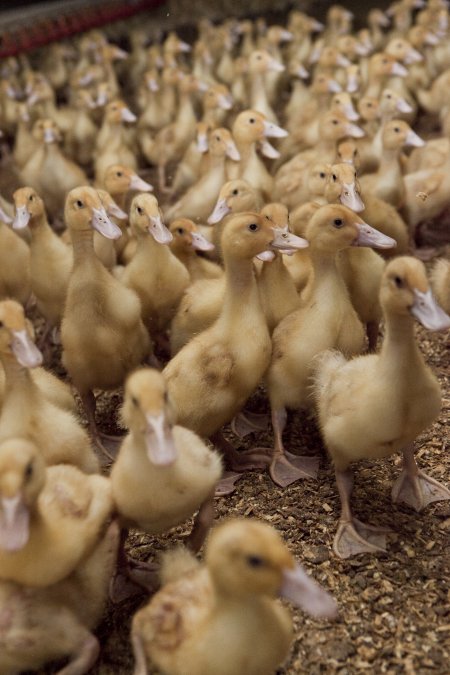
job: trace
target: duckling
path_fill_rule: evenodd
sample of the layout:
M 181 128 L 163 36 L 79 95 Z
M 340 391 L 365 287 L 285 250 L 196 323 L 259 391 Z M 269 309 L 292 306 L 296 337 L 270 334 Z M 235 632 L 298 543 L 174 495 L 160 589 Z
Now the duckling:
M 450 314 L 450 261 L 443 258 L 437 260 L 433 267 L 431 274 L 432 287 L 435 295 L 439 303 L 448 314 Z
M 28 586 L 45 587 L 65 579 L 92 549 L 103 534 L 105 525 L 112 515 L 113 507 L 111 485 L 107 479 L 98 475 L 87 476 L 74 466 L 66 465 L 46 467 L 42 453 L 34 443 L 24 438 L 13 437 L 0 442 L 0 489 L 2 509 L 0 520 L 0 578 Z
M 439 383 L 424 361 L 414 338 L 414 317 L 429 330 L 441 330 L 450 328 L 450 318 L 437 304 L 432 295 L 423 264 L 415 258 L 399 257 L 389 262 L 384 272 L 380 293 L 380 299 L 386 319 L 386 334 L 380 354 L 363 356 L 347 362 L 344 356 L 331 351 L 326 352 L 317 360 L 314 388 L 321 430 L 327 448 L 333 460 L 342 509 L 339 526 L 332 546 L 337 556 L 344 558 L 362 552 L 376 552 L 385 550 L 385 537 L 382 529 L 366 525 L 353 517 L 350 507 L 353 479 L 350 464 L 355 461 L 368 458 L 375 459 L 386 457 L 398 451 L 403 452 L 403 469 L 392 490 L 393 501 L 406 503 L 419 511 L 432 501 L 450 498 L 450 491 L 418 469 L 414 456 L 414 440 L 438 415 L 442 405 Z
M 383 147 L 383 153 L 377 173 L 363 175 L 360 180 L 361 186 L 365 192 L 369 192 L 399 209 L 404 203 L 405 199 L 405 190 L 400 162 L 400 153 L 403 147 L 408 146 L 420 147 L 426 143 L 411 128 L 404 120 L 392 120 L 384 125 L 382 137 Z
M 94 250 L 98 258 L 108 270 L 112 270 L 117 264 L 117 250 L 115 246 L 115 240 L 108 239 L 97 231 L 94 231 Z M 113 223 L 118 226 L 123 234 L 124 230 L 127 236 L 126 223 L 128 218 L 127 214 L 119 207 L 107 191 L 97 188 L 97 192 L 108 216 L 111 218 Z
M 110 581 L 115 565 L 118 542 L 118 524 L 114 522 L 98 538 L 98 542 L 79 563 L 68 577 L 60 582 L 44 588 L 36 588 L 5 581 L 0 581 L 0 606 L 8 609 L 8 620 L 2 625 L 2 648 L 0 654 L 0 671 L 6 673 L 39 670 L 51 661 L 69 657 L 70 661 L 64 669 L 68 673 L 80 675 L 89 671 L 94 665 L 100 649 L 99 642 L 92 632 L 104 613 Z M 63 512 L 67 509 L 67 500 L 61 505 Z M 70 499 L 69 505 L 75 503 Z
M 194 552 L 200 549 L 214 517 L 214 494 L 215 486 L 221 475 L 222 467 L 219 455 L 206 447 L 202 440 L 190 430 L 174 424 L 174 414 L 163 376 L 156 370 L 146 368 L 134 372 L 126 381 L 122 418 L 129 431 L 120 448 L 118 456 L 111 473 L 111 485 L 114 500 L 122 522 L 126 526 L 132 526 L 150 534 L 160 534 L 188 519 L 194 512 L 198 512 L 189 543 Z
M 221 187 L 226 179 L 226 157 L 238 163 L 241 157 L 229 131 L 224 128 L 212 130 L 208 137 L 208 152 L 207 157 L 209 161 L 207 169 L 198 181 L 172 206 L 166 212 L 166 217 L 170 220 L 180 217 L 186 217 L 196 221 L 205 222 L 214 207 Z
M 339 205 L 326 205 L 316 210 L 306 229 L 305 236 L 310 245 L 310 252 L 314 273 L 314 278 L 308 293 L 299 309 L 286 316 L 278 325 L 273 334 L 273 349 L 271 362 L 266 377 L 272 412 L 272 421 L 275 437 L 275 446 L 270 465 L 270 474 L 275 483 L 284 487 L 300 478 L 316 477 L 318 458 L 298 457 L 285 451 L 281 437 L 287 420 L 286 407 L 300 407 L 310 405 L 309 386 L 311 381 L 313 357 L 329 345 L 335 347 L 348 354 L 359 354 L 364 348 L 364 333 L 362 325 L 351 303 L 344 283 L 336 267 L 336 254 L 341 250 L 353 245 L 392 245 L 392 241 L 366 224 L 351 210 Z
M 81 88 L 76 94 L 72 104 L 76 112 L 73 123 L 65 134 L 64 145 L 65 150 L 70 157 L 79 164 L 85 167 L 89 166 L 92 160 L 95 143 L 98 133 L 98 129 L 91 117 L 90 112 L 97 105 L 89 91 Z
M 31 116 L 26 102 L 16 103 L 17 126 L 14 140 L 13 155 L 15 165 L 20 169 L 26 164 L 38 146 L 38 142 L 33 136 L 31 131 L 32 123 Z
M 178 423 L 191 429 L 202 436 L 215 436 L 224 423 L 232 419 L 245 403 L 258 384 L 270 361 L 271 343 L 266 321 L 258 296 L 258 289 L 252 266 L 253 257 L 273 248 L 288 250 L 304 246 L 304 241 L 272 227 L 272 223 L 263 217 L 253 213 L 245 213 L 231 217 L 223 230 L 222 247 L 225 263 L 226 290 L 222 310 L 218 319 L 212 326 L 195 337 L 176 354 L 163 371 Z M 265 466 L 266 457 L 253 457 L 226 446 L 227 460 L 231 468 L 256 467 Z M 246 313 L 241 312 L 243 303 L 246 307 Z
M 105 237 L 116 238 L 121 235 L 121 230 L 109 220 L 98 194 L 93 188 L 85 187 L 71 191 L 67 196 L 65 210 L 65 220 L 72 237 L 74 261 L 70 278 L 61 328 L 61 337 L 63 348 L 62 361 L 81 397 L 96 444 L 101 445 L 95 422 L 95 406 L 94 389 L 113 389 L 121 385 L 127 373 L 141 363 L 151 349 L 149 338 L 141 319 L 141 304 L 136 294 L 110 275 L 96 256 L 93 247 L 93 229 L 99 230 Z
M 76 164 L 67 159 L 61 151 L 59 147 L 61 136 L 59 129 L 53 121 L 49 119 L 37 120 L 33 128 L 33 135 L 39 143 L 39 147 L 21 170 L 21 179 L 22 183 L 35 189 L 37 193 L 41 195 L 49 214 L 54 217 L 62 211 L 67 192 L 76 187 L 88 183 L 87 177 L 83 170 Z
M 256 50 L 250 55 L 248 65 L 248 71 L 250 82 L 250 107 L 255 110 L 264 115 L 267 120 L 277 125 L 279 124 L 278 119 L 269 102 L 264 76 L 272 72 L 280 73 L 284 71 L 284 65 L 265 50 Z
M 133 199 L 130 210 L 130 226 L 137 239 L 136 253 L 121 275 L 121 282 L 137 294 L 141 303 L 141 317 L 154 337 L 165 330 L 176 310 L 185 289 L 189 283 L 189 272 L 167 246 L 172 240 L 172 235 L 163 222 L 157 199 L 151 194 L 139 194 Z
M 15 301 L 7 300 L 0 303 L 0 314 L 2 325 L 0 329 L 0 357 L 5 373 L 5 393 L 0 418 L 0 440 L 18 436 L 27 437 L 39 447 L 47 465 L 64 463 L 72 464 L 88 474 L 98 471 L 98 462 L 90 446 L 89 438 L 74 416 L 65 408 L 54 404 L 48 394 L 48 381 L 44 384 L 42 376 L 34 378 L 29 371 L 42 363 L 42 355 L 35 345 L 30 334 L 30 328 L 25 318 L 23 308 Z
M 215 263 L 201 256 L 197 255 L 196 251 L 210 251 L 214 249 L 214 245 L 199 232 L 196 225 L 192 220 L 185 218 L 179 218 L 171 222 L 169 229 L 173 237 L 169 245 L 172 252 L 186 266 L 192 283 L 200 279 L 219 279 L 223 277 L 223 271 L 221 267 Z
M 106 106 L 102 126 L 97 136 L 95 151 L 95 170 L 96 180 L 101 183 L 104 179 L 104 174 L 107 168 L 114 164 L 123 164 L 135 170 L 137 169 L 137 164 L 135 153 L 129 148 L 124 123 L 135 123 L 137 119 L 122 100 L 113 100 Z
M 26 242 L 14 233 L 7 224 L 13 223 L 13 218 L 3 211 L 0 205 L 0 299 L 11 298 L 16 300 L 21 304 L 25 306 L 30 298 L 31 290 L 30 250 Z
M 188 189 L 207 169 L 206 154 L 208 151 L 208 136 L 212 128 L 210 124 L 201 121 L 196 124 L 196 135 L 189 145 L 177 167 L 171 187 L 171 195 L 174 196 Z
M 233 100 L 229 90 L 224 84 L 215 84 L 205 91 L 202 99 L 203 111 L 202 122 L 213 128 L 223 126 L 228 113 L 233 108 Z
M 36 299 L 38 311 L 46 318 L 47 327 L 43 342 L 48 331 L 60 324 L 62 317 L 73 258 L 71 250 L 55 233 L 48 224 L 44 202 L 34 189 L 30 187 L 17 189 L 13 196 L 16 210 L 13 228 L 18 230 L 29 226 L 31 233 L 30 255 L 31 287 Z
M 378 98 L 391 76 L 406 77 L 408 73 L 407 69 L 395 59 L 395 57 L 385 52 L 378 52 L 370 57 L 368 71 L 368 83 L 363 95 Z
M 259 190 L 269 199 L 273 189 L 273 178 L 268 171 L 256 152 L 256 142 L 261 141 L 269 137 L 281 138 L 289 135 L 285 130 L 265 119 L 264 115 L 254 110 L 245 110 L 238 115 L 232 127 L 232 135 L 235 140 L 241 160 L 232 171 L 228 166 L 228 176 L 229 180 L 240 178 L 247 181 L 255 188 Z
M 250 519 L 228 520 L 215 528 L 208 542 L 204 564 L 200 565 L 193 557 L 177 551 L 166 555 L 163 561 L 163 588 L 133 618 L 131 637 L 135 660 L 134 675 L 147 675 L 151 664 L 168 675 L 181 675 L 188 672 L 198 675 L 271 675 L 287 656 L 293 633 L 291 618 L 274 597 L 283 597 L 313 616 L 332 619 L 336 614 L 336 603 L 328 593 L 312 579 L 294 559 L 276 531 L 265 523 Z M 255 640 L 258 640 L 258 648 L 254 649 Z

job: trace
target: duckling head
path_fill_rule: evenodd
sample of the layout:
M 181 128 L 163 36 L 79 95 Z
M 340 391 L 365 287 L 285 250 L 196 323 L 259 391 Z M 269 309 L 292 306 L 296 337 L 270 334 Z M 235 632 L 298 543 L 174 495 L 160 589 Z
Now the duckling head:
M 149 234 L 154 238 L 157 243 L 164 244 L 169 244 L 172 240 L 172 234 L 163 222 L 161 211 L 159 207 L 157 199 L 154 195 L 142 193 L 135 196 L 131 204 L 130 211 L 130 226 L 137 236 L 145 236 Z
M 384 310 L 399 315 L 411 315 L 419 321 L 427 330 L 445 330 L 450 328 L 450 318 L 438 304 L 433 295 L 427 278 L 424 264 L 417 259 L 409 256 L 402 256 L 394 259 L 387 264 L 382 278 L 380 292 L 380 300 Z
M 287 230 L 289 226 L 289 213 L 287 208 L 284 204 L 277 202 L 273 202 L 265 205 L 261 211 L 260 214 L 265 217 L 268 221 L 272 222 L 273 226 L 278 228 Z
M 236 259 L 250 259 L 256 256 L 265 261 L 270 261 L 275 257 L 273 251 L 280 250 L 285 252 L 307 247 L 309 242 L 283 229 L 275 227 L 272 221 L 259 214 L 250 212 L 234 215 L 227 223 L 223 231 L 221 241 L 224 258 L 231 256 Z
M 219 128 L 211 131 L 208 137 L 208 149 L 210 154 L 217 157 L 226 156 L 235 161 L 239 161 L 241 157 L 229 130 L 225 128 Z
M 45 214 L 45 206 L 43 201 L 34 189 L 30 187 L 23 187 L 25 188 L 20 188 L 14 192 L 13 196 L 15 207 L 15 217 L 13 223 L 13 229 L 22 229 L 29 225 L 33 227 L 34 225 L 38 224 L 41 216 Z
M 423 56 L 413 47 L 409 41 L 400 37 L 398 37 L 391 40 L 386 47 L 385 51 L 396 59 L 408 65 L 410 64 L 419 62 L 423 60 Z
M 88 186 L 84 186 L 73 189 L 69 192 L 66 198 L 64 214 L 66 223 L 72 232 L 76 232 L 85 231 L 93 228 L 108 239 L 116 239 L 120 237 L 122 233 L 121 229 L 114 223 L 109 218 L 101 199 L 98 191 Z
M 379 52 L 370 57 L 369 67 L 369 71 L 372 76 L 379 78 L 381 77 L 394 76 L 406 77 L 408 73 L 407 69 L 395 59 L 395 57 L 385 52 Z
M 331 93 L 339 93 L 342 89 L 339 83 L 330 75 L 324 73 L 320 73 L 315 74 L 311 86 L 311 92 L 316 95 L 321 95 Z
M 333 111 L 341 112 L 349 121 L 355 121 L 359 119 L 359 115 L 354 108 L 350 94 L 346 92 L 341 92 L 335 94 L 332 98 L 330 109 Z
M 351 246 L 371 246 L 381 248 L 390 248 L 396 245 L 396 241 L 374 229 L 364 222 L 358 214 L 343 205 L 330 204 L 321 207 L 316 210 L 306 228 L 305 235 L 310 244 L 312 250 L 321 252 L 326 255 L 333 255 L 338 251 Z
M 323 196 L 324 194 L 328 176 L 331 170 L 331 165 L 329 164 L 319 162 L 312 165 L 308 168 L 307 179 L 307 183 L 309 191 L 312 197 Z
M 39 449 L 30 441 L 20 438 L 10 438 L 0 444 L 0 548 L 9 552 L 21 550 L 27 543 L 29 539 L 30 508 L 35 502 L 45 483 L 45 464 Z
M 357 104 L 357 108 L 360 115 L 363 120 L 368 122 L 376 119 L 380 116 L 379 109 L 379 104 L 378 100 L 374 97 L 368 96 L 363 96 L 358 100 Z
M 108 191 L 101 189 L 97 189 L 98 194 L 105 209 L 108 216 L 115 217 L 122 220 L 127 218 L 127 214 L 120 208 L 109 193 Z
M 284 65 L 270 55 L 270 53 L 265 50 L 256 50 L 249 56 L 249 72 L 253 74 L 263 74 L 270 71 L 281 72 L 285 70 Z
M 205 109 L 213 109 L 217 108 L 228 111 L 233 107 L 233 99 L 227 87 L 222 84 L 218 84 L 211 87 L 204 93 L 203 100 L 203 105 Z
M 207 221 L 210 224 L 215 224 L 231 213 L 235 213 L 242 211 L 255 210 L 257 205 L 258 197 L 256 190 L 246 181 L 242 179 L 236 179 L 227 182 L 222 186 L 214 209 Z
M 139 177 L 131 168 L 119 164 L 115 164 L 108 167 L 104 175 L 104 184 L 107 191 L 112 195 L 121 195 L 133 190 L 144 192 L 148 192 L 153 190 L 153 186 Z
M 398 149 L 407 146 L 422 147 L 425 143 L 422 138 L 417 135 L 411 128 L 408 123 L 402 120 L 398 120 L 394 119 L 384 125 L 382 138 L 383 142 L 383 147 L 390 150 Z
M 338 143 L 336 153 L 340 163 L 345 163 L 354 166 L 355 168 L 359 168 L 360 162 L 360 157 L 357 145 L 353 139 L 346 139 Z
M 350 65 L 350 61 L 334 46 L 327 46 L 322 49 L 318 62 L 320 66 L 325 68 L 342 67 L 347 67 Z
M 106 105 L 105 110 L 105 119 L 109 124 L 113 124 L 117 125 L 121 124 L 125 122 L 132 123 L 136 122 L 137 118 L 136 117 L 127 106 L 124 101 L 120 100 L 114 100 Z
M 122 418 L 127 427 L 135 434 L 143 436 L 149 461 L 156 465 L 167 466 L 173 463 L 177 457 L 177 452 L 172 433 L 172 428 L 175 421 L 175 415 L 168 394 L 166 383 L 163 376 L 159 371 L 149 368 L 143 368 L 130 375 L 126 381 L 124 402 L 121 413 Z
M 380 115 L 400 113 L 409 113 L 413 110 L 409 103 L 393 90 L 388 88 L 385 88 L 382 93 L 379 104 Z
M 34 343 L 34 333 L 32 325 L 26 318 L 22 305 L 13 300 L 5 300 L 0 303 L 0 353 L 2 357 L 7 356 L 13 356 L 22 367 L 33 368 L 41 365 L 43 360 L 42 354 Z
M 258 141 L 268 137 L 285 137 L 289 134 L 284 129 L 268 121 L 263 114 L 253 110 L 245 110 L 238 115 L 233 125 L 232 132 L 233 136 L 238 143 L 249 143 Z
M 206 564 L 218 594 L 225 597 L 246 598 L 254 596 L 283 597 L 312 615 L 318 617 L 334 617 L 338 611 L 335 600 L 309 576 L 295 560 L 275 529 L 265 523 L 250 519 L 237 519 L 228 521 L 216 527 L 210 536 L 205 555 Z
M 325 197 L 330 203 L 339 202 L 355 212 L 359 212 L 364 210 L 364 204 L 361 198 L 360 187 L 355 169 L 351 164 L 345 163 L 339 163 L 332 166 L 326 181 L 325 192 Z
M 364 136 L 364 131 L 358 126 L 349 122 L 346 116 L 341 113 L 334 111 L 330 111 L 325 113 L 320 121 L 320 132 L 322 137 L 328 140 L 333 140 L 337 141 L 347 136 L 358 138 Z
M 169 229 L 173 237 L 173 239 L 170 245 L 172 251 L 188 252 L 192 252 L 197 250 L 202 251 L 210 251 L 214 249 L 214 245 L 205 238 L 198 230 L 195 224 L 192 220 L 185 218 L 178 218 L 171 223 Z
M 62 138 L 59 128 L 53 120 L 49 119 L 40 119 L 35 122 L 32 131 L 32 135 L 36 140 L 45 144 L 52 144 L 60 142 Z

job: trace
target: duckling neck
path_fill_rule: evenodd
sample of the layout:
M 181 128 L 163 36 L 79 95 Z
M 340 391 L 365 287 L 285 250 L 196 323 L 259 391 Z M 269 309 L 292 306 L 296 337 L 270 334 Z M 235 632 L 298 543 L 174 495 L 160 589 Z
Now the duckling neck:
M 37 239 L 48 236 L 49 233 L 54 234 L 50 227 L 47 220 L 45 213 L 43 213 L 33 217 L 30 223 L 31 227 L 30 228 L 32 239 Z
M 74 265 L 79 264 L 87 260 L 95 259 L 96 255 L 94 250 L 93 239 L 93 232 L 91 228 L 80 230 L 71 230 L 71 236 L 73 249 Z
M 414 320 L 412 316 L 406 315 L 400 315 L 395 313 L 385 312 L 386 320 L 386 333 L 381 350 L 380 357 L 381 361 L 386 364 L 389 369 L 396 371 L 406 368 L 410 369 L 415 363 L 421 365 L 424 363 L 422 355 L 418 347 L 414 334 Z
M 265 322 L 260 304 L 254 270 L 252 261 L 247 259 L 238 259 L 224 255 L 225 265 L 225 279 L 226 286 L 224 302 L 221 314 L 221 318 L 229 319 L 232 322 L 241 313 L 244 306 L 246 315 L 254 310 L 262 316 Z
M 18 401 L 22 409 L 27 409 L 30 399 L 34 398 L 34 394 L 36 390 L 35 385 L 31 377 L 29 369 L 19 364 L 17 360 L 13 354 L 1 353 L 0 357 L 5 373 L 5 389 L 7 393 L 6 399 Z M 2 413 L 7 409 L 4 407 Z

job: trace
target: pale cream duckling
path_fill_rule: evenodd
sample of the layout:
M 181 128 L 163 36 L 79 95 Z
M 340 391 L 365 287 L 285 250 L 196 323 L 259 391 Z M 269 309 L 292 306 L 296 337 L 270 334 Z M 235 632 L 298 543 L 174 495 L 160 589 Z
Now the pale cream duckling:
M 67 400 L 66 388 L 62 393 L 49 374 L 34 376 L 29 371 L 42 364 L 42 355 L 33 342 L 29 325 L 25 318 L 23 308 L 17 303 L 11 300 L 0 302 L 0 357 L 5 373 L 4 397 L 0 418 L 0 440 L 21 435 L 38 444 L 47 465 L 64 463 L 73 464 L 86 473 L 95 473 L 98 469 L 98 462 L 91 448 L 88 436 L 75 417 L 69 410 L 74 409 Z M 59 390 L 62 402 L 58 405 L 54 404 L 54 398 Z
M 137 169 L 137 164 L 135 152 L 130 149 L 127 136 L 127 130 L 123 124 L 128 123 L 133 124 L 137 119 L 124 102 L 120 100 L 113 100 L 106 106 L 102 125 L 96 140 L 95 155 L 95 170 L 96 180 L 101 183 L 104 179 L 104 174 L 108 167 L 114 164 L 123 164 L 135 170 Z
M 403 453 L 404 467 L 392 490 L 393 502 L 404 502 L 419 511 L 432 501 L 450 498 L 450 491 L 418 469 L 414 456 L 414 440 L 438 415 L 442 404 L 439 382 L 425 363 L 414 336 L 414 317 L 430 330 L 450 329 L 450 318 L 434 301 L 422 262 L 408 257 L 400 257 L 389 262 L 385 269 L 380 292 L 380 297 L 386 321 L 386 334 L 380 354 L 360 357 L 347 362 L 344 356 L 335 352 L 325 352 L 316 362 L 315 391 L 321 429 L 325 443 L 334 463 L 342 510 L 338 529 L 333 546 L 335 553 L 343 558 L 359 553 L 384 551 L 386 530 L 366 525 L 353 517 L 350 507 L 353 479 L 350 467 L 352 462 L 367 458 L 374 459 L 387 457 L 398 451 Z
M 363 95 L 378 98 L 386 85 L 390 77 L 395 76 L 402 77 L 406 77 L 408 73 L 407 69 L 395 59 L 395 57 L 384 52 L 378 52 L 370 57 L 368 71 L 368 83 Z
M 21 304 L 25 306 L 30 298 L 31 290 L 30 251 L 29 247 L 25 241 L 14 233 L 9 226 L 13 222 L 13 218 L 2 209 L 0 203 L 0 299 L 11 298 L 16 300 Z
M 114 389 L 122 384 L 127 373 L 140 364 L 148 355 L 151 347 L 148 335 L 141 319 L 141 304 L 135 292 L 123 285 L 106 270 L 95 254 L 93 244 L 93 229 L 100 230 L 106 237 L 117 238 L 122 231 L 109 220 L 98 194 L 93 188 L 85 187 L 71 191 L 66 200 L 65 219 L 72 238 L 74 261 L 69 283 L 61 330 L 63 350 L 62 360 L 75 386 L 79 392 L 90 424 L 91 431 L 98 441 L 98 434 L 95 422 L 95 404 L 94 389 Z
M 30 255 L 31 287 L 37 302 L 37 308 L 46 320 L 47 328 L 43 341 L 50 330 L 59 326 L 62 318 L 69 279 L 73 261 L 72 251 L 56 234 L 48 224 L 44 202 L 35 190 L 29 186 L 16 190 L 13 196 L 16 210 L 13 228 L 19 230 L 28 226 L 31 232 Z
M 354 139 L 350 138 L 339 142 L 336 149 L 336 163 L 345 163 L 353 166 L 357 171 L 360 166 L 360 155 L 357 144 Z
M 24 586 L 5 581 L 0 581 L 0 606 L 8 608 L 8 621 L 2 624 L 2 649 L 0 653 L 0 672 L 5 673 L 39 670 L 52 661 L 69 657 L 69 662 L 60 673 L 79 675 L 89 672 L 97 660 L 100 648 L 99 641 L 91 631 L 96 627 L 104 614 L 110 580 L 115 567 L 118 543 L 118 525 L 114 522 L 106 528 L 106 532 L 102 529 L 93 550 L 88 552 L 66 579 L 43 588 Z M 61 507 L 67 508 L 67 500 Z
M 255 110 L 264 115 L 267 120 L 278 125 L 279 121 L 268 99 L 268 94 L 266 88 L 265 75 L 271 72 L 281 73 L 285 69 L 283 64 L 275 58 L 266 50 L 256 50 L 250 55 L 248 65 L 248 75 L 250 82 L 250 107 Z
M 186 218 L 179 218 L 171 222 L 169 229 L 173 237 L 169 245 L 172 252 L 186 266 L 192 283 L 200 279 L 219 279 L 223 277 L 223 269 L 217 264 L 201 256 L 197 255 L 197 251 L 210 251 L 214 249 L 214 245 L 202 235 L 193 221 Z
M 208 138 L 208 150 L 207 157 L 208 165 L 205 171 L 198 181 L 192 185 L 186 193 L 172 206 L 165 213 L 166 218 L 170 220 L 180 217 L 186 217 L 198 222 L 205 222 L 213 209 L 219 194 L 220 190 L 226 179 L 226 158 L 238 163 L 241 157 L 231 134 L 226 128 L 219 128 L 210 132 Z
M 21 179 L 22 183 L 34 188 L 44 201 L 47 210 L 51 216 L 59 215 L 64 206 L 64 202 L 67 192 L 78 186 L 88 184 L 87 176 L 79 166 L 64 156 L 59 146 L 61 138 L 59 129 L 51 119 L 41 119 L 36 122 L 33 128 L 33 135 L 39 142 L 39 147 L 21 170 Z
M 133 199 L 130 210 L 130 223 L 131 229 L 137 240 L 136 252 L 131 261 L 125 268 L 120 278 L 124 285 L 135 291 L 141 301 L 141 317 L 153 336 L 157 337 L 166 329 L 176 310 L 184 291 L 189 284 L 189 273 L 186 268 L 170 250 L 168 245 L 172 240 L 172 235 L 163 222 L 157 199 L 152 194 L 139 194 Z
M 400 162 L 400 154 L 402 149 L 407 146 L 421 147 L 426 143 L 411 128 L 407 122 L 394 119 L 384 125 L 382 134 L 383 152 L 377 173 L 363 175 L 360 180 L 361 186 L 365 193 L 370 193 L 391 204 L 398 209 L 405 203 L 405 189 L 403 179 L 402 168 Z
M 32 121 L 29 109 L 26 102 L 16 103 L 17 125 L 14 139 L 13 156 L 15 164 L 20 170 L 26 164 L 38 146 L 38 141 L 33 137 L 32 130 Z
M 171 195 L 175 196 L 187 190 L 207 169 L 208 163 L 206 159 L 206 154 L 208 151 L 208 136 L 213 127 L 208 123 L 200 121 L 196 126 L 196 135 L 189 145 L 178 165 L 175 174 L 171 187 Z
M 111 485 L 107 478 L 97 475 L 87 476 L 74 466 L 64 465 L 46 467 L 42 452 L 32 441 L 20 437 L 14 437 L 0 442 L 0 579 L 15 582 L 26 586 L 45 587 L 65 579 L 92 550 L 104 533 L 104 528 L 114 511 Z
M 277 602 L 276 597 L 285 598 L 314 617 L 333 618 L 337 610 L 335 600 L 305 572 L 292 556 L 276 531 L 265 523 L 249 519 L 227 521 L 215 528 L 207 544 L 205 564 L 200 565 L 193 557 L 179 551 L 167 554 L 163 561 L 162 588 L 133 618 L 131 637 L 135 660 L 134 675 L 148 675 L 151 665 L 167 675 L 183 675 L 188 672 L 203 675 L 272 675 L 287 656 L 293 634 L 292 621 L 284 608 Z
M 219 455 L 209 449 L 197 435 L 188 429 L 175 425 L 174 414 L 163 376 L 158 371 L 149 368 L 136 371 L 127 379 L 122 414 L 122 419 L 129 431 L 120 448 L 118 456 L 111 473 L 111 484 L 113 496 L 123 526 L 136 528 L 152 535 L 164 533 L 169 529 L 184 522 L 198 511 L 191 535 L 188 541 L 190 547 L 196 552 L 200 549 L 214 517 L 214 497 L 215 487 L 222 473 L 222 465 Z
M 431 280 L 434 293 L 438 301 L 447 313 L 450 314 L 450 261 L 443 258 L 436 261 L 431 272 Z
M 240 411 L 257 386 L 270 361 L 271 342 L 265 316 L 260 304 L 258 288 L 253 269 L 252 258 L 274 248 L 285 250 L 294 249 L 306 244 L 303 240 L 274 228 L 271 222 L 262 216 L 250 212 L 232 216 L 225 226 L 222 237 L 222 247 L 225 263 L 226 291 L 220 316 L 212 326 L 194 338 L 178 352 L 163 371 L 168 384 L 168 390 L 175 409 L 177 422 L 203 436 L 212 436 L 220 443 L 219 429 Z M 266 464 L 268 458 L 238 452 L 228 444 L 224 448 L 231 468 L 261 467 Z M 245 302 L 246 312 L 241 311 Z
M 96 140 L 98 133 L 98 129 L 91 116 L 90 112 L 98 106 L 89 91 L 85 89 L 81 89 L 77 91 L 72 104 L 77 113 L 74 116 L 73 122 L 65 134 L 64 143 L 65 150 L 70 157 L 79 164 L 85 167 L 89 166 L 92 160 Z
M 350 246 L 392 245 L 392 240 L 369 226 L 354 212 L 342 205 L 326 205 L 316 210 L 306 229 L 305 236 L 309 243 L 314 276 L 307 295 L 303 300 L 301 307 L 287 316 L 279 323 L 272 336 L 273 344 L 272 358 L 266 376 L 272 413 L 272 421 L 275 438 L 275 447 L 271 459 L 270 474 L 275 483 L 284 487 L 300 478 L 316 477 L 318 462 L 317 458 L 299 457 L 285 451 L 281 437 L 287 420 L 286 408 L 304 407 L 311 404 L 310 389 L 313 357 L 330 345 L 348 354 L 358 354 L 363 350 L 365 341 L 363 327 L 350 301 L 346 287 L 336 265 L 336 256 L 339 251 Z

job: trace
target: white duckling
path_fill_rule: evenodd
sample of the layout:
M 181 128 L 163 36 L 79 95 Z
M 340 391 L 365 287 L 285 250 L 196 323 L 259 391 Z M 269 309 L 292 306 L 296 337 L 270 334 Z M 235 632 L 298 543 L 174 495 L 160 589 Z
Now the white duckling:
M 325 443 L 334 463 L 342 510 L 338 529 L 333 546 L 335 553 L 342 558 L 359 553 L 384 551 L 385 544 L 384 529 L 366 525 L 353 517 L 350 506 L 353 478 L 350 468 L 352 462 L 367 458 L 377 459 L 387 457 L 398 451 L 403 453 L 404 467 L 393 488 L 392 495 L 394 502 L 404 502 L 419 511 L 432 501 L 450 498 L 450 491 L 418 469 L 414 456 L 414 440 L 438 415 L 442 405 L 439 383 L 425 363 L 414 336 L 414 318 L 430 330 L 450 329 L 450 319 L 437 304 L 432 295 L 422 262 L 409 257 L 400 257 L 389 262 L 386 267 L 381 286 L 380 297 L 386 321 L 386 334 L 380 354 L 363 356 L 347 362 L 343 355 L 330 351 L 323 354 L 316 363 L 315 392 L 320 424 Z

